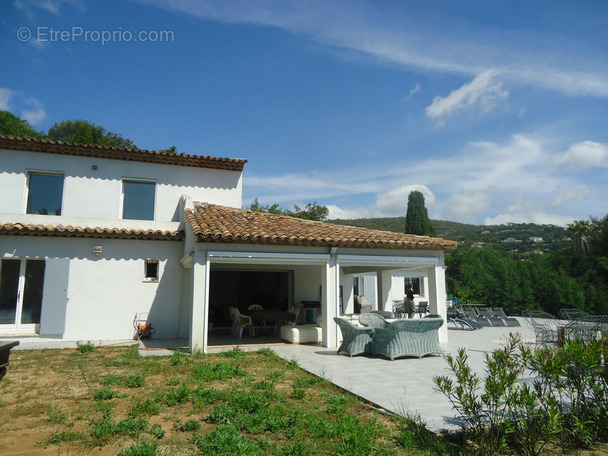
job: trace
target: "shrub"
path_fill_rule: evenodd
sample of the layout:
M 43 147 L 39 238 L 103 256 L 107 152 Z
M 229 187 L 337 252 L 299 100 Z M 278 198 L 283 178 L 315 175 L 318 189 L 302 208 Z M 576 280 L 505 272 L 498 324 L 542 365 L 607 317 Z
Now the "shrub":
M 158 444 L 153 442 L 152 443 L 144 442 L 140 442 L 128 447 L 122 449 L 118 454 L 118 456 L 154 456 L 158 454 L 159 448 Z
M 93 395 L 93 399 L 99 401 L 103 401 L 110 400 L 118 396 L 118 393 L 108 388 L 101 388 L 103 389 L 96 390 Z
M 182 432 L 187 432 L 196 431 L 201 429 L 201 423 L 196 420 L 192 419 L 183 423 L 179 419 L 174 425 L 174 427 L 177 431 Z
M 245 356 L 246 352 L 241 349 L 237 346 L 235 346 L 232 350 L 223 352 L 222 351 L 219 355 L 226 358 L 241 358 Z
M 184 384 L 180 384 L 180 385 L 168 391 L 159 394 L 158 398 L 169 406 L 175 406 L 175 405 L 187 402 L 191 396 L 191 392 L 189 388 Z
M 151 435 L 160 440 L 161 439 L 165 436 L 165 432 L 161 425 L 159 424 L 155 424 L 150 427 L 149 432 Z
M 266 451 L 259 446 L 254 442 L 247 439 L 240 435 L 236 428 L 232 426 L 223 425 L 218 427 L 205 436 L 195 435 L 194 442 L 195 446 L 204 454 L 241 455 L 247 454 L 249 456 L 265 455 Z
M 125 381 L 125 385 L 130 388 L 137 388 L 141 387 L 145 385 L 145 381 L 143 377 L 140 375 L 132 375 L 128 377 L 127 377 Z
M 566 340 L 562 348 L 531 349 L 520 341 L 520 337 L 511 335 L 502 348 L 486 355 L 486 376 L 482 379 L 475 374 L 469 366 L 465 350 L 461 349 L 456 356 L 445 356 L 455 380 L 447 376 L 436 376 L 433 381 L 449 399 L 462 419 L 464 432 L 472 438 L 482 453 L 497 453 L 508 445 L 520 453 L 533 455 L 541 453 L 546 444 L 557 441 L 563 445 L 577 447 L 586 446 L 600 437 L 606 438 L 608 422 L 608 373 L 603 363 L 608 352 L 608 340 Z
M 272 358 L 277 357 L 278 357 L 275 352 L 272 349 L 266 347 L 259 349 L 257 352 L 259 355 Z
M 78 341 L 77 344 L 77 351 L 82 354 L 87 353 L 94 351 L 96 347 L 95 346 L 91 341 L 83 342 Z
M 193 370 L 193 375 L 196 380 L 202 381 L 223 380 L 245 376 L 246 372 L 241 369 L 239 365 L 234 365 L 226 363 L 219 363 L 215 364 L 210 364 L 198 367 Z
M 65 431 L 63 432 L 57 432 L 51 435 L 46 441 L 47 444 L 59 444 L 65 442 L 73 441 L 78 440 L 83 437 L 82 433 L 78 432 L 70 431 Z
M 163 406 L 159 403 L 151 399 L 146 399 L 136 398 L 138 399 L 133 399 L 128 411 L 129 416 L 136 417 L 140 415 L 144 415 L 148 416 L 155 415 L 159 414 L 162 410 Z

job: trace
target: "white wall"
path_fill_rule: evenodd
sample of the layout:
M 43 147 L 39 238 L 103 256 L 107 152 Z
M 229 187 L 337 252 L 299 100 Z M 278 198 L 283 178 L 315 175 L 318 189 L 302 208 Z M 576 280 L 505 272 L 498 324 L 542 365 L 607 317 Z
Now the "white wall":
M 423 293 L 415 296 L 415 302 L 422 301 L 429 301 L 429 290 L 428 273 L 425 271 L 394 271 L 391 275 L 391 301 L 403 301 L 405 294 L 405 278 L 420 278 L 422 283 Z
M 321 289 L 323 268 L 319 266 L 294 266 L 294 301 L 297 305 L 303 301 L 317 301 L 321 302 Z
M 20 258 L 47 258 L 40 336 L 59 336 L 56 328 L 64 327 L 63 339 L 70 340 L 119 339 L 134 337 L 133 319 L 136 312 L 150 312 L 151 323 L 156 329 L 155 337 L 162 338 L 178 337 L 180 330 L 180 315 L 182 296 L 182 267 L 179 261 L 183 252 L 181 243 L 173 241 L 146 241 L 2 236 L 0 240 L 0 256 Z M 144 259 L 159 259 L 159 282 L 144 282 Z M 102 254 L 96 257 L 92 251 L 95 245 L 102 245 Z M 69 261 L 69 278 L 66 273 L 65 261 Z M 61 303 L 62 296 L 68 301 Z M 67 285 L 67 294 L 63 291 Z
M 155 221 L 177 222 L 180 218 L 179 203 L 182 194 L 188 194 L 196 201 L 207 202 L 234 207 L 242 207 L 242 172 L 159 164 L 31 152 L 0 150 L 0 187 L 3 191 L 3 196 L 0 200 L 0 213 L 25 214 L 27 199 L 27 173 L 31 171 L 61 173 L 65 175 L 62 211 L 62 216 L 120 219 L 122 183 L 122 179 L 135 179 L 156 181 Z

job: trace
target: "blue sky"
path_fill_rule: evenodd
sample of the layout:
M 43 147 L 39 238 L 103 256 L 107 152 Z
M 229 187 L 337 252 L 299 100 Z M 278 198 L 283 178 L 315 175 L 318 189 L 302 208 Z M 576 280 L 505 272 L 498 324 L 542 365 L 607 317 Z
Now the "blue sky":
M 330 207 L 330 217 L 352 218 L 404 215 L 410 190 L 423 191 L 431 218 L 478 224 L 517 222 L 564 224 L 608 213 L 608 115 L 608 1 L 400 1 L 170 0 L 105 1 L 67 0 L 16 0 L 0 2 L 0 107 L 23 117 L 41 131 L 62 120 L 84 118 L 131 139 L 141 148 L 158 149 L 176 145 L 178 152 L 247 159 L 244 176 L 244 207 L 257 197 L 261 203 L 278 203 L 283 207 L 315 201 Z

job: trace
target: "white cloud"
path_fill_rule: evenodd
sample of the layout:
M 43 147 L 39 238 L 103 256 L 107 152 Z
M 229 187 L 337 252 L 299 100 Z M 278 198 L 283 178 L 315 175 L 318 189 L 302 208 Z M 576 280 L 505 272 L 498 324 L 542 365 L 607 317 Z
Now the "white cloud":
M 74 7 L 78 7 L 79 9 L 84 10 L 84 7 L 81 1 L 77 0 L 14 0 L 13 5 L 27 15 L 30 20 L 34 18 L 34 9 L 37 8 L 41 9 L 56 15 L 60 14 L 61 9 L 65 4 L 69 4 Z
M 366 218 L 370 217 L 367 213 L 367 208 L 344 209 L 332 204 L 326 206 L 327 207 L 329 211 L 328 218 L 331 219 L 343 219 Z
M 425 205 L 427 208 L 435 203 L 436 198 L 432 191 L 427 187 L 423 185 L 404 185 L 379 194 L 373 207 L 373 211 L 375 211 L 377 215 L 375 216 L 405 216 L 409 194 L 413 191 L 419 191 L 424 194 L 425 201 Z
M 10 102 L 15 93 L 11 90 L 6 88 L 0 88 L 0 110 L 10 110 Z
M 0 110 L 10 111 L 14 109 L 15 113 L 24 105 L 28 107 L 22 108 L 20 117 L 33 125 L 36 125 L 46 117 L 46 113 L 43 108 L 42 104 L 34 97 L 30 97 L 24 100 L 22 95 L 16 92 L 6 88 L 0 88 Z M 13 108 L 15 104 L 17 107 Z
M 46 113 L 41 104 L 36 98 L 31 97 L 25 102 L 31 107 L 22 111 L 21 117 L 27 121 L 34 126 L 38 124 L 46 118 Z
M 578 170 L 583 170 L 600 166 L 605 166 L 605 162 L 608 155 L 608 147 L 605 143 L 600 143 L 587 140 L 573 145 L 565 152 L 556 156 L 554 162 L 557 167 Z
M 414 94 L 418 93 L 421 89 L 421 87 L 419 83 L 415 83 L 417 84 L 410 90 L 408 95 L 403 97 L 403 101 L 409 100 Z
M 503 213 L 499 214 L 494 217 L 489 217 L 485 218 L 483 224 L 486 225 L 498 225 L 510 223 L 524 223 L 547 224 L 561 226 L 565 226 L 573 221 L 573 217 L 547 213 L 543 212 L 536 212 L 532 213 Z
M 331 218 L 348 218 L 398 216 L 404 215 L 407 207 L 407 198 L 411 190 L 420 190 L 425 196 L 425 202 L 431 218 L 458 221 L 466 223 L 483 223 L 527 222 L 562 224 L 598 211 L 583 209 L 589 206 L 589 198 L 596 198 L 599 191 L 587 185 L 583 176 L 578 180 L 558 172 L 551 164 L 553 138 L 545 140 L 539 137 L 515 135 L 501 142 L 481 141 L 471 143 L 451 156 L 440 159 L 410 159 L 399 162 L 383 163 L 376 161 L 356 167 L 327 170 L 323 172 L 264 177 L 260 176 L 246 176 L 244 187 L 251 196 L 264 195 L 263 203 L 289 204 L 293 201 L 317 201 L 323 204 L 328 201 L 343 201 L 329 205 Z M 404 176 L 414 176 L 407 178 L 410 183 L 403 185 Z
M 440 124 L 445 123 L 445 119 L 457 111 L 479 109 L 483 112 L 486 113 L 493 109 L 498 103 L 508 98 L 508 92 L 502 88 L 502 83 L 496 80 L 498 72 L 494 70 L 487 70 L 478 75 L 469 83 L 465 84 L 458 89 L 453 91 L 447 97 L 435 97 L 432 104 L 426 108 L 426 115 L 430 118 L 435 120 Z
M 413 68 L 427 72 L 437 72 L 470 76 L 479 75 L 489 68 L 501 68 L 503 77 L 519 84 L 547 89 L 578 96 L 608 97 L 608 58 L 604 50 L 576 43 L 567 36 L 562 37 L 528 29 L 500 29 L 479 23 L 474 27 L 454 17 L 448 17 L 437 12 L 429 16 L 423 8 L 408 7 L 404 1 L 401 7 L 379 6 L 372 2 L 354 1 L 317 2 L 313 1 L 287 2 L 272 0 L 249 1 L 209 0 L 201 3 L 188 0 L 139 0 L 140 2 L 171 10 L 177 10 L 197 17 L 231 23 L 245 23 L 279 28 L 294 34 L 303 35 L 324 45 L 339 49 L 353 50 L 370 57 L 375 61 L 400 66 L 409 71 Z
M 450 197 L 443 213 L 443 219 L 464 222 L 477 219 L 479 214 L 486 212 L 490 209 L 492 197 L 487 193 L 473 193 L 466 192 L 456 194 Z

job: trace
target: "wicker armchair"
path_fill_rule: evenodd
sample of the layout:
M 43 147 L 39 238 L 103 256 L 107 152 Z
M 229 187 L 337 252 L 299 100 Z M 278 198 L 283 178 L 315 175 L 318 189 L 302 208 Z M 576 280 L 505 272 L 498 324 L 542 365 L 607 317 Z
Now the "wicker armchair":
M 406 356 L 421 357 L 432 354 L 444 354 L 439 345 L 438 336 L 438 329 L 443 325 L 444 321 L 441 317 L 434 316 L 421 319 L 417 319 L 399 320 L 391 323 L 385 328 L 378 328 L 374 330 L 372 342 L 372 348 L 373 354 L 383 355 L 392 360 L 398 357 Z
M 359 322 L 362 326 L 372 328 L 386 328 L 389 324 L 389 322 L 385 320 L 385 318 L 378 314 L 374 313 L 368 313 L 362 314 L 359 318 Z
M 349 321 L 334 317 L 334 319 L 341 331 L 342 335 L 342 343 L 338 349 L 338 354 L 344 353 L 351 357 L 355 355 L 372 352 L 372 336 L 374 332 L 373 328 L 358 327 L 349 322 Z
M 558 331 L 559 321 L 552 315 L 543 311 L 531 310 L 533 311 L 523 311 L 522 315 L 527 324 L 535 331 L 536 345 L 540 346 L 549 345 L 558 345 Z

